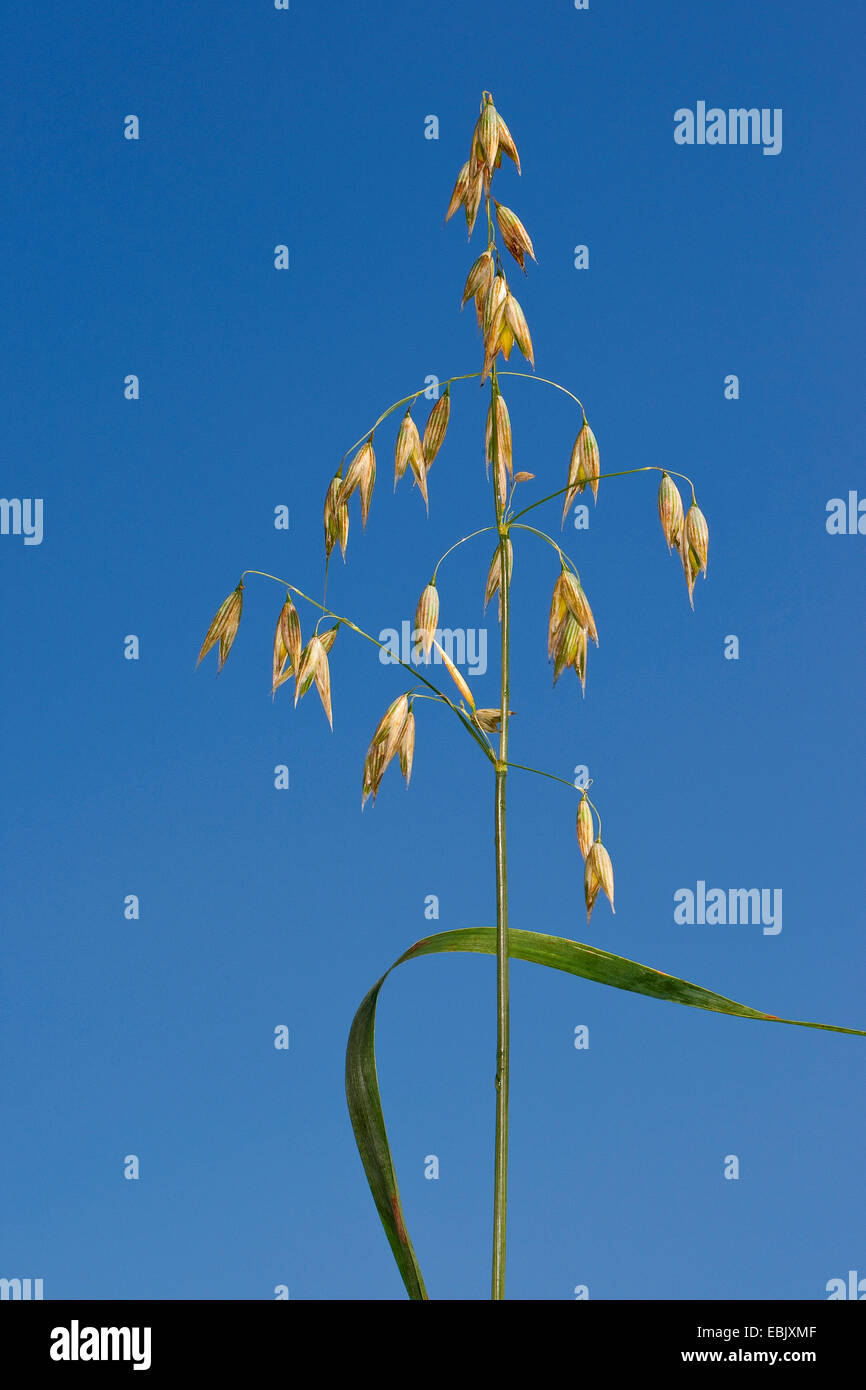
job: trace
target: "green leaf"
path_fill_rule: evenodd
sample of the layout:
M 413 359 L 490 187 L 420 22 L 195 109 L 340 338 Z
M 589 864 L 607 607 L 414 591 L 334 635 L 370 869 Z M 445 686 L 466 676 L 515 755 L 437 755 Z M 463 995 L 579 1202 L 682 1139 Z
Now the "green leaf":
M 423 1300 L 427 1298 L 420 1267 L 406 1228 L 382 1109 L 375 1062 L 375 1024 L 378 995 L 389 973 L 403 962 L 425 955 L 452 952 L 496 953 L 496 931 L 492 928 L 471 928 L 436 934 L 418 941 L 398 958 L 368 993 L 356 1013 L 348 1040 L 346 1060 L 346 1093 L 355 1138 L 379 1215 L 410 1298 Z M 509 933 L 509 955 L 621 989 L 672 1002 L 732 1016 L 865 1036 L 866 1031 L 779 1017 L 742 1005 L 704 988 L 617 955 L 567 939 L 513 929 Z

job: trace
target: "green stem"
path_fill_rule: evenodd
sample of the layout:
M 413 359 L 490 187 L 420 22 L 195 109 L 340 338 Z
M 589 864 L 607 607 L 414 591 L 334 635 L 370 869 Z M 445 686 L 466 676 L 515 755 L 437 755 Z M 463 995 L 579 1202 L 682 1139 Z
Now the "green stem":
M 505 1296 L 510 1046 L 509 962 L 506 833 L 506 787 L 508 747 L 509 689 L 509 611 L 508 530 L 502 519 L 502 507 L 498 490 L 498 433 L 494 414 L 492 437 L 494 500 L 499 535 L 501 619 L 501 711 L 499 757 L 496 763 L 495 782 L 495 813 L 494 817 L 497 923 L 497 1042 L 493 1260 L 492 1265 L 492 1300 L 503 1300 Z M 497 388 L 495 367 L 491 382 L 491 402 Z
M 561 391 L 572 399 L 580 406 L 585 422 L 586 418 L 585 410 L 582 403 L 577 396 L 559 383 L 539 376 L 533 373 L 527 373 L 510 370 L 504 370 L 499 372 L 499 376 L 508 376 L 519 377 L 551 386 Z
M 596 481 L 620 477 L 629 476 L 648 471 L 666 472 L 689 483 L 694 496 L 693 484 L 687 476 L 662 467 L 652 466 L 641 466 L 626 470 L 600 474 Z M 567 485 L 529 505 L 509 519 L 513 523 L 533 509 L 570 491 L 572 485 Z
M 340 624 L 349 628 L 379 648 L 384 650 L 385 644 L 373 637 L 347 618 L 335 612 L 278 576 L 254 569 L 245 569 L 241 577 L 241 583 L 246 575 L 252 574 L 272 580 L 289 590 L 321 610 L 323 614 L 334 617 Z M 412 666 L 396 657 L 395 662 L 408 670 L 421 682 L 434 692 L 435 696 L 446 704 L 457 716 L 466 729 L 491 761 L 495 760 L 489 745 L 472 723 L 461 707 L 457 706 L 448 696 Z
M 494 526 L 488 526 L 479 529 L 462 538 L 455 543 L 444 553 L 436 564 L 431 582 L 435 584 L 439 569 L 447 557 L 454 551 L 468 541 L 481 534 L 498 529 Z
M 428 388 L 425 387 L 393 403 L 380 415 L 371 429 L 357 440 L 346 452 L 341 460 L 340 469 L 348 456 L 366 440 L 371 438 L 378 426 L 392 413 L 402 405 L 416 400 L 419 396 L 424 395 Z M 440 386 L 447 386 L 454 382 L 468 380 L 480 376 L 480 371 L 451 377 L 440 383 Z

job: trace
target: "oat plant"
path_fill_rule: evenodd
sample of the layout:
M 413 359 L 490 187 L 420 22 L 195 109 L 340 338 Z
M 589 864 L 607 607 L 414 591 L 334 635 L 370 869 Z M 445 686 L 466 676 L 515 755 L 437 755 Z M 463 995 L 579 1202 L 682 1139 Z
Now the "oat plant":
M 224 665 L 239 629 L 247 576 L 259 576 L 286 589 L 273 640 L 272 695 L 293 681 L 294 705 L 314 687 L 333 728 L 329 654 L 342 628 L 380 647 L 382 643 L 326 604 L 328 568 L 336 546 L 346 558 L 352 501 L 357 493 L 362 526 L 366 527 L 376 478 L 376 448 L 389 418 L 402 409 L 394 447 L 394 486 L 410 476 L 427 509 L 431 474 L 445 441 L 451 409 L 451 386 L 476 381 L 488 389 L 483 454 L 491 488 L 491 514 L 439 558 L 417 602 L 413 635 L 415 665 L 399 661 L 411 675 L 411 685 L 388 706 L 374 732 L 363 764 L 362 803 L 375 800 L 388 767 L 396 760 L 407 785 L 413 768 L 417 705 L 428 737 L 430 702 L 445 706 L 489 764 L 492 778 L 496 925 L 440 932 L 414 943 L 383 975 L 364 998 L 351 1025 L 346 1056 L 346 1092 L 352 1126 L 373 1198 L 407 1291 L 413 1299 L 427 1299 L 419 1263 L 405 1224 L 378 1088 L 374 1046 L 376 1004 L 384 981 L 397 964 L 442 951 L 496 955 L 496 1041 L 493 1207 L 492 1298 L 505 1297 L 509 1095 L 509 961 L 515 957 L 628 991 L 731 1016 L 864 1035 L 864 1031 L 778 1018 L 642 964 L 577 941 L 510 927 L 508 914 L 505 791 L 510 770 L 544 776 L 576 793 L 576 840 L 582 859 L 587 922 L 601 893 L 614 909 L 614 874 L 598 811 L 588 792 L 547 771 L 526 766 L 510 759 L 510 597 L 515 544 L 541 542 L 553 581 L 546 640 L 555 683 L 570 670 L 585 694 L 590 645 L 599 643 L 592 609 L 578 569 L 554 536 L 528 522 L 530 514 L 551 503 L 560 514 L 560 530 L 576 498 L 589 489 L 597 504 L 600 482 L 642 474 L 659 474 L 657 505 L 664 541 L 681 566 L 691 607 L 697 578 L 707 573 L 709 531 L 690 478 L 657 464 L 602 473 L 598 443 L 580 399 L 560 383 L 535 375 L 533 344 L 524 312 L 505 274 L 512 261 L 526 274 L 526 260 L 537 260 L 530 236 L 516 213 L 493 196 L 493 181 L 504 159 L 520 174 L 518 149 L 489 92 L 484 93 L 466 161 L 459 172 L 444 221 L 463 211 L 470 239 L 478 223 L 486 245 L 468 271 L 460 306 L 474 305 L 481 342 L 481 370 L 449 378 L 421 428 L 414 413 L 426 391 L 422 387 L 390 405 L 345 454 L 327 489 L 324 506 L 324 576 L 321 602 L 283 578 L 248 569 L 217 611 L 201 647 L 199 662 L 218 645 L 218 670 Z M 484 606 L 497 599 L 500 637 L 500 696 L 497 708 L 477 708 L 470 688 L 441 643 L 439 577 L 444 562 L 459 547 L 485 536 L 495 541 L 484 589 Z M 504 381 L 510 389 L 527 380 L 564 393 L 574 402 L 576 432 L 563 484 L 545 493 L 532 472 L 516 467 Z M 305 642 L 296 600 L 317 611 L 315 627 Z M 434 651 L 450 682 L 444 690 L 427 674 Z M 532 372 L 506 368 L 516 347 Z M 686 486 L 687 508 L 676 479 Z

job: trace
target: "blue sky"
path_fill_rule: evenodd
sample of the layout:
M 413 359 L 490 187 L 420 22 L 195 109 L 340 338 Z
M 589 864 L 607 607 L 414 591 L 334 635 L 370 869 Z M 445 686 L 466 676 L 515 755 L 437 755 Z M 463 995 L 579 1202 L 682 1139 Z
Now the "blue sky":
M 692 476 L 710 527 L 710 564 L 690 612 L 679 562 L 664 548 L 651 474 L 603 482 L 586 531 L 564 530 L 600 626 L 584 700 L 571 676 L 552 689 L 545 630 L 556 557 L 529 535 L 515 548 L 512 757 L 566 778 L 587 764 L 616 872 L 616 916 L 601 902 L 586 928 L 572 791 L 520 772 L 508 779 L 512 925 L 587 940 L 781 1015 L 864 1027 L 863 535 L 828 535 L 827 502 L 866 488 L 862 464 L 862 105 L 854 62 L 863 22 L 856 6 L 570 4 L 413 6 L 294 0 L 286 13 L 262 3 L 18 8 L 7 21 L 4 111 L 4 497 L 44 499 L 43 543 L 0 535 L 4 576 L 5 925 L 2 935 L 2 1277 L 43 1277 L 46 1297 L 207 1298 L 396 1299 L 403 1293 L 354 1149 L 343 1093 L 344 1044 L 356 1005 L 393 958 L 430 929 L 424 899 L 439 897 L 438 930 L 493 923 L 492 782 L 487 764 L 445 711 L 420 704 L 412 789 L 389 770 L 376 806 L 360 813 L 361 764 L 377 720 L 405 682 L 345 629 L 332 651 L 333 735 L 313 693 L 298 706 L 269 696 L 271 643 L 282 590 L 250 578 L 240 633 L 224 672 L 193 664 L 211 615 L 247 566 L 321 592 L 321 499 L 343 453 L 397 397 L 481 364 L 472 312 L 457 314 L 465 272 L 483 244 L 442 216 L 486 88 L 518 140 L 523 177 L 505 164 L 494 189 L 530 229 L 539 262 L 510 280 L 529 318 L 539 375 L 559 380 L 584 401 L 607 471 L 662 464 Z M 828 1279 L 866 1268 L 862 1204 L 864 1040 L 703 1015 L 517 963 L 512 968 L 512 1142 L 509 1291 L 513 1298 L 718 1298 L 822 1298 Z M 406 1213 L 431 1297 L 487 1298 L 491 1227 L 495 966 L 465 955 L 409 963 L 385 985 L 378 1018 L 379 1076 Z M 430 480 L 430 518 L 407 482 L 391 495 L 394 418 L 376 436 L 380 474 L 366 535 L 354 509 L 347 566 L 332 566 L 328 601 L 370 632 L 401 624 L 451 541 L 491 520 L 482 451 L 485 398 L 472 381 L 454 386 L 451 428 Z M 508 384 L 517 465 L 538 475 L 526 500 L 563 486 L 579 412 L 567 398 L 533 382 Z M 674 893 L 698 885 L 782 889 L 783 930 L 675 923 Z M 782 109 L 783 147 L 676 145 L 673 112 L 698 105 Z M 498 632 L 481 599 L 492 546 L 483 536 L 446 561 L 439 583 L 446 625 Z M 479 704 L 498 703 L 494 661 L 472 684 Z M 534 519 L 560 535 L 556 502 Z M 140 896 L 140 920 L 124 920 L 125 895 Z M 140 400 L 123 399 L 127 374 L 140 377 Z M 139 636 L 140 660 L 123 659 L 126 635 Z M 126 115 L 140 117 L 140 139 L 123 139 Z M 290 269 L 274 269 L 275 245 L 289 246 Z M 291 1029 L 288 1052 L 272 1047 L 279 1024 Z M 127 1154 L 140 1158 L 139 1180 L 123 1179 Z M 589 1050 L 572 1046 L 577 1025 L 590 1027 Z M 589 247 L 589 269 L 574 269 L 574 246 Z

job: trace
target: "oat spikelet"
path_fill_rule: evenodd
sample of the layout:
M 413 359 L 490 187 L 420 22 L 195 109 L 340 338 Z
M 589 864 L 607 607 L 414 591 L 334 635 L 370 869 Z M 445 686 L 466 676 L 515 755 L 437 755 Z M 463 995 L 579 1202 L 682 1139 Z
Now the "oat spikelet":
M 329 654 L 334 644 L 338 629 L 340 625 L 339 622 L 323 633 L 318 635 L 325 653 Z
M 561 584 L 557 583 L 554 587 L 550 608 L 548 630 L 548 660 L 553 658 L 557 648 L 559 639 L 559 631 L 568 613 L 568 609 L 564 596 Z
M 399 751 L 401 766 L 403 766 L 407 723 L 411 718 L 413 731 L 415 718 L 411 714 L 408 696 L 404 693 L 391 703 L 379 723 L 367 752 L 365 762 L 362 795 L 362 810 L 368 796 L 372 794 L 375 801 L 381 781 L 388 766 Z M 414 731 L 410 738 L 414 747 Z M 411 751 L 408 763 L 411 771 Z
M 580 627 L 579 632 L 577 651 L 572 664 L 573 668 L 576 672 L 581 682 L 582 695 L 585 695 L 587 661 L 588 653 L 588 638 L 587 629 Z
M 610 903 L 612 913 L 615 912 L 614 903 L 614 883 L 612 863 L 607 850 L 599 838 L 592 845 L 586 858 L 585 879 L 585 885 L 588 878 L 596 885 L 591 903 L 587 895 L 588 922 L 599 887 L 603 890 Z
M 501 724 L 501 708 L 493 709 L 485 708 L 475 710 L 475 721 L 482 731 L 490 733 L 499 731 Z M 508 710 L 509 718 L 515 715 L 515 710 Z
M 554 654 L 554 685 L 556 684 L 562 672 L 573 664 L 578 654 L 581 629 L 573 615 L 569 611 L 558 628 Z
M 660 483 L 658 497 L 658 512 L 663 531 L 669 550 L 678 543 L 684 517 L 682 498 L 673 479 L 668 473 L 664 471 Z
M 400 766 L 407 788 L 410 783 L 414 756 L 415 734 L 415 719 L 413 711 L 410 706 L 401 734 L 398 749 Z
M 500 591 L 501 571 L 501 549 L 497 546 L 492 558 L 487 578 L 484 599 L 484 611 L 494 594 L 499 594 L 499 617 L 501 622 L 501 595 Z M 510 537 L 506 540 L 506 567 L 508 583 L 510 584 L 513 570 L 513 547 Z
M 531 240 L 523 224 L 512 210 L 494 200 L 496 218 L 506 247 L 525 273 L 524 257 L 528 255 L 535 261 L 537 260 Z
M 582 856 L 586 860 L 595 837 L 593 816 L 586 793 L 585 793 L 579 802 L 576 821 L 576 828 L 578 843 Z
M 339 501 L 342 487 L 342 478 L 338 475 L 331 481 L 326 498 L 324 512 L 324 522 L 326 554 L 329 558 L 335 544 L 339 542 L 343 559 L 345 559 L 349 527 L 349 515 L 347 505 Z
M 244 586 L 242 580 L 233 592 L 223 601 L 213 619 L 206 634 L 196 662 L 197 667 L 212 648 L 219 642 L 218 665 L 218 672 L 223 668 L 238 630 L 242 611 Z
M 492 253 L 486 249 L 473 264 L 467 277 L 461 302 L 461 311 L 469 299 L 481 293 L 486 293 L 494 274 L 494 263 Z
M 436 457 L 444 440 L 450 417 L 451 404 L 450 399 L 450 385 L 448 385 L 440 398 L 434 403 L 426 423 L 421 444 L 421 450 L 426 470 L 428 471 Z
M 345 506 L 355 492 L 360 486 L 369 469 L 369 460 L 373 452 L 371 435 L 358 449 L 352 459 L 344 475 L 337 502 L 338 506 Z
M 499 149 L 507 155 L 515 164 L 518 174 L 521 173 L 520 160 L 516 145 L 508 128 L 501 116 L 497 115 L 498 123 Z
M 464 201 L 465 212 L 469 238 L 471 238 L 484 190 L 484 182 L 483 171 L 485 166 L 480 166 L 477 173 L 471 178 Z
M 548 630 L 548 658 L 554 660 L 554 686 L 565 669 L 572 667 L 580 679 L 582 690 L 585 694 L 588 642 L 587 629 L 581 625 L 566 601 L 565 587 L 558 581 L 553 593 Z
M 434 637 L 433 645 L 439 653 L 444 664 L 456 686 L 474 712 L 475 703 L 469 687 L 462 675 L 439 643 Z
M 372 442 L 368 441 L 369 447 L 365 457 L 365 464 L 359 487 L 361 509 L 362 527 L 366 528 L 375 481 L 376 473 L 376 462 Z
M 499 119 L 492 100 L 486 99 L 482 113 L 477 126 L 477 142 L 480 152 L 484 158 L 488 174 L 492 174 L 496 161 L 499 148 Z
M 408 695 L 404 693 L 397 697 L 389 706 L 376 729 L 373 741 L 384 744 L 386 764 L 391 761 L 398 749 L 409 710 L 409 702 Z
M 414 476 L 415 481 L 424 500 L 429 515 L 429 503 L 427 483 L 427 469 L 426 464 L 422 455 L 413 454 L 410 459 L 410 466 Z
M 481 325 L 484 347 L 484 362 L 480 380 L 483 385 L 492 368 L 493 363 L 503 344 L 502 336 L 505 308 L 508 295 L 507 283 L 504 276 L 500 272 L 491 282 L 485 299 Z
M 297 667 L 297 676 L 295 694 L 295 706 L 315 682 L 325 712 L 332 729 L 331 689 L 328 653 L 333 644 L 339 624 L 321 636 L 314 635 L 302 652 Z
M 500 273 L 491 279 L 484 301 L 484 309 L 481 324 L 485 345 L 497 336 L 501 325 L 504 307 L 508 292 L 506 278 Z
M 384 774 L 385 766 L 385 745 L 374 740 L 367 752 L 364 766 L 362 788 L 362 811 L 369 796 L 372 795 L 374 803 Z
M 579 581 L 571 571 L 563 567 L 556 586 L 561 588 L 562 597 L 567 607 L 581 627 L 585 629 L 593 641 L 598 645 L 598 635 L 593 615 L 587 598 Z
M 505 325 L 520 349 L 522 354 L 534 369 L 534 353 L 531 337 L 525 317 L 519 302 L 509 293 L 506 300 L 504 313 Z
M 437 628 L 439 613 L 439 596 L 437 588 L 432 582 L 426 586 L 419 599 L 416 609 L 414 624 L 413 640 L 416 644 L 416 655 L 421 653 L 428 658 Z
M 572 452 L 567 483 L 568 490 L 566 494 L 562 518 L 562 525 L 576 495 L 583 492 L 588 482 L 592 489 L 594 498 L 597 502 L 598 482 L 600 474 L 600 463 L 598 445 L 593 432 L 584 417 L 583 424 L 575 441 Z
M 698 562 L 699 569 L 706 576 L 707 570 L 708 548 L 708 525 L 702 512 L 694 502 L 686 514 L 684 526 L 685 535 L 689 545 Z
M 469 186 L 470 165 L 468 160 L 460 170 L 453 190 L 446 215 L 444 220 L 447 223 L 460 206 L 464 203 Z
M 321 655 L 317 664 L 314 677 L 317 690 L 331 729 L 333 729 L 333 723 L 331 701 L 331 689 L 329 663 L 327 653 L 322 645 Z
M 589 924 L 594 906 L 601 886 L 591 852 L 585 860 L 584 883 L 585 904 L 587 911 L 587 923 Z
M 411 415 L 411 404 L 405 412 L 398 432 L 395 449 L 395 487 L 405 473 L 413 456 L 417 459 L 421 456 L 421 441 L 417 427 Z
M 496 389 L 488 409 L 485 436 L 485 452 L 488 465 L 494 460 L 494 453 L 498 453 L 498 458 L 505 466 L 510 476 L 513 472 L 512 437 L 510 418 L 506 403 L 500 392 Z
M 686 580 L 690 604 L 694 611 L 694 605 L 693 594 L 695 581 L 700 571 L 700 560 L 689 543 L 685 533 L 685 527 L 683 527 L 678 540 L 677 549 L 681 559 Z
M 299 616 L 289 594 L 280 612 L 275 633 L 273 663 L 272 696 L 281 685 L 297 672 L 302 649 L 302 638 Z

